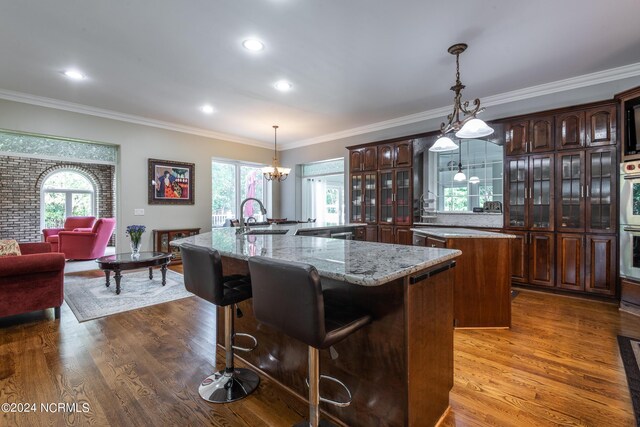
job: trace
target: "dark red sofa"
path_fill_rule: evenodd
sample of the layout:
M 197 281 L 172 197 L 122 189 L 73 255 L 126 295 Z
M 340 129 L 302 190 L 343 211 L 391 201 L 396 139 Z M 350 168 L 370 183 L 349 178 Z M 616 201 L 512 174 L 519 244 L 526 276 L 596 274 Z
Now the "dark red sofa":
M 60 307 L 63 301 L 63 288 L 65 259 L 63 253 L 51 253 L 51 243 L 19 243 L 21 256 L 12 256 L 0 257 L 0 317 L 9 316 L 37 310 L 41 310 L 54 307 L 55 312 L 55 319 L 60 317 Z

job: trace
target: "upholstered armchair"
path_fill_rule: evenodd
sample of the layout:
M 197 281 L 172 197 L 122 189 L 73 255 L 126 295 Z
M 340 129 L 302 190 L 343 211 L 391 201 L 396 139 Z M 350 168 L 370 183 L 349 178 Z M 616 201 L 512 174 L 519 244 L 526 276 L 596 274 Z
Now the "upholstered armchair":
M 50 228 L 42 230 L 44 241 L 50 243 L 52 246 L 52 252 L 59 252 L 58 248 L 59 240 L 58 236 L 61 231 L 90 231 L 94 224 L 96 218 L 93 216 L 87 216 L 85 217 L 70 217 L 66 218 L 63 228 Z
M 20 243 L 19 247 L 22 255 L 0 257 L 0 317 L 8 316 L 38 310 L 54 308 L 56 319 L 60 314 L 60 307 L 63 301 L 63 288 L 65 260 L 63 254 L 51 252 L 51 245 L 47 243 Z
M 95 259 L 104 255 L 105 250 L 115 227 L 115 219 L 111 218 L 102 218 L 97 220 L 90 231 L 61 231 L 58 235 L 59 243 L 57 251 L 63 253 L 66 259 L 86 260 L 91 259 Z

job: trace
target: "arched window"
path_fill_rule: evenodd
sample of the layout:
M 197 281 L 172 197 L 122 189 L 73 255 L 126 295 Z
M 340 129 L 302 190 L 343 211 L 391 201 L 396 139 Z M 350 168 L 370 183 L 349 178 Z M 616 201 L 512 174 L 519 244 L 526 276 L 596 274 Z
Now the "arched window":
M 57 228 L 62 227 L 66 218 L 70 216 L 95 216 L 95 190 L 94 186 L 88 178 L 83 174 L 79 172 L 70 170 L 62 170 L 52 174 L 44 180 L 42 187 L 42 228 Z

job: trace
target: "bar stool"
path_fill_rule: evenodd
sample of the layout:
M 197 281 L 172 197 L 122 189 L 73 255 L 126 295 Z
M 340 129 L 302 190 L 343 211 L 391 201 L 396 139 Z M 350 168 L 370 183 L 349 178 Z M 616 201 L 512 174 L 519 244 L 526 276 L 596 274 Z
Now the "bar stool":
M 345 407 L 351 403 L 351 395 L 345 384 L 335 378 L 319 374 L 319 350 L 329 348 L 372 321 L 371 316 L 354 310 L 347 310 L 341 306 L 325 304 L 319 275 L 315 267 L 308 264 L 280 261 L 269 258 L 256 256 L 249 258 L 249 268 L 253 285 L 253 311 L 257 320 L 274 328 L 291 337 L 308 345 L 309 387 L 309 420 L 296 424 L 295 427 L 312 426 L 312 427 L 333 425 L 324 420 L 320 423 L 319 414 L 319 401 Z M 320 378 L 332 381 L 344 387 L 349 397 L 347 402 L 338 402 L 319 397 L 319 382 Z
M 244 398 L 253 392 L 258 386 L 260 379 L 254 371 L 247 369 L 234 367 L 234 349 L 241 351 L 252 351 L 257 345 L 257 341 L 253 336 L 234 332 L 234 320 L 233 305 L 252 297 L 251 281 L 248 276 L 239 275 L 223 276 L 221 257 L 218 251 L 203 247 L 184 243 L 181 247 L 185 288 L 197 296 L 218 306 L 224 307 L 225 327 L 225 346 L 226 360 L 225 369 L 217 372 L 204 379 L 199 386 L 199 394 L 205 400 L 215 403 L 228 403 Z M 235 336 L 244 336 L 253 340 L 253 347 L 247 348 L 234 346 L 234 340 Z M 239 318 L 243 315 L 236 305 L 236 311 Z

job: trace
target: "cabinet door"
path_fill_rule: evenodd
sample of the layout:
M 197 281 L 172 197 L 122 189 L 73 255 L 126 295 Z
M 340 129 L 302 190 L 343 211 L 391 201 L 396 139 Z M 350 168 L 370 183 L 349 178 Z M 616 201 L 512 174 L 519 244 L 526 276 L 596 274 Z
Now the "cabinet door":
M 357 241 L 365 241 L 366 234 L 365 227 L 361 226 L 362 227 L 358 227 L 354 228 L 353 233 L 353 239 Z
M 511 244 L 511 266 L 512 282 L 521 283 L 528 283 L 528 269 L 529 265 L 528 250 L 528 232 L 510 231 L 507 233 L 515 235 L 515 239 L 512 239 Z
M 364 228 L 366 228 L 365 233 L 365 240 L 369 242 L 377 242 L 378 240 L 378 227 L 375 225 L 368 225 Z
M 394 167 L 410 167 L 412 164 L 412 160 L 413 152 L 412 148 L 413 144 L 413 140 L 408 140 L 395 143 L 394 162 Z
M 375 224 L 377 221 L 377 172 L 364 173 L 364 191 L 363 206 L 364 222 L 371 224 Z
M 423 247 L 426 246 L 426 236 L 422 234 L 414 233 L 413 234 L 413 246 L 419 246 Z
M 525 154 L 527 151 L 527 145 L 529 141 L 529 121 L 523 121 L 508 123 L 505 126 L 505 135 L 506 155 L 508 156 Z
M 555 119 L 556 127 L 556 149 L 573 149 L 582 148 L 584 145 L 584 119 L 585 115 L 584 111 L 578 111 L 557 115 Z
M 378 223 L 392 224 L 393 222 L 394 211 L 393 207 L 394 203 L 394 171 L 381 171 L 379 174 L 379 194 L 378 198 L 379 212 Z
M 616 116 L 617 114 L 616 105 L 609 105 L 598 108 L 590 109 L 586 111 L 585 121 L 586 125 L 586 146 L 595 146 L 616 145 L 616 122 L 617 124 Z
M 545 116 L 543 117 L 536 117 L 530 121 L 530 135 L 529 152 L 534 153 L 552 151 L 554 150 L 554 116 Z
M 556 230 L 561 231 L 584 232 L 584 151 L 576 151 L 556 154 L 556 179 L 557 185 L 556 196 Z
M 507 178 L 505 200 L 505 226 L 514 229 L 525 229 L 526 225 L 527 212 L 528 172 L 528 157 L 519 157 L 515 158 L 505 158 L 505 174 Z
M 554 233 L 530 233 L 529 236 L 530 241 L 529 246 L 529 258 L 530 262 L 529 269 L 529 283 L 549 287 L 553 287 L 555 284 L 554 272 L 555 256 Z
M 571 234 L 559 233 L 557 236 L 557 261 L 556 265 L 558 269 L 557 286 L 561 288 L 575 290 L 584 290 L 584 280 L 583 273 L 584 255 L 583 251 L 584 243 L 583 234 Z
M 350 201 L 351 199 L 350 221 L 356 223 L 363 222 L 363 174 L 350 174 Z
M 363 153 L 363 171 L 375 171 L 377 168 L 377 146 L 371 147 L 366 147 L 362 149 Z
M 363 170 L 363 149 L 355 149 L 350 151 L 350 172 L 359 172 Z
M 426 241 L 426 245 L 427 247 L 440 248 L 446 248 L 446 241 L 435 237 L 429 236 L 427 236 Z
M 378 242 L 385 243 L 395 243 L 395 240 L 393 226 L 387 225 L 380 225 L 378 228 Z
M 385 144 L 377 146 L 378 151 L 377 155 L 378 165 L 379 169 L 390 168 L 394 168 L 394 144 Z
M 409 227 L 395 227 L 395 243 L 402 245 L 412 245 L 412 233 Z
M 395 172 L 395 190 L 394 194 L 395 208 L 394 223 L 397 225 L 412 225 L 412 203 L 411 188 L 412 184 L 411 169 L 401 169 L 396 171 Z
M 586 260 L 585 291 L 593 293 L 615 296 L 616 292 L 616 280 L 617 276 L 616 271 L 617 245 L 615 235 L 588 235 L 586 238 Z
M 615 232 L 616 226 L 617 182 L 616 174 L 618 166 L 615 147 L 589 150 L 586 151 L 585 220 L 587 232 L 601 232 L 608 233 Z
M 529 163 L 529 197 L 528 202 L 529 216 L 527 222 L 530 229 L 552 231 L 554 227 L 554 217 L 553 213 L 554 203 L 554 179 L 553 181 L 554 170 L 553 163 L 554 159 L 553 154 L 545 155 L 530 156 L 528 161 Z

